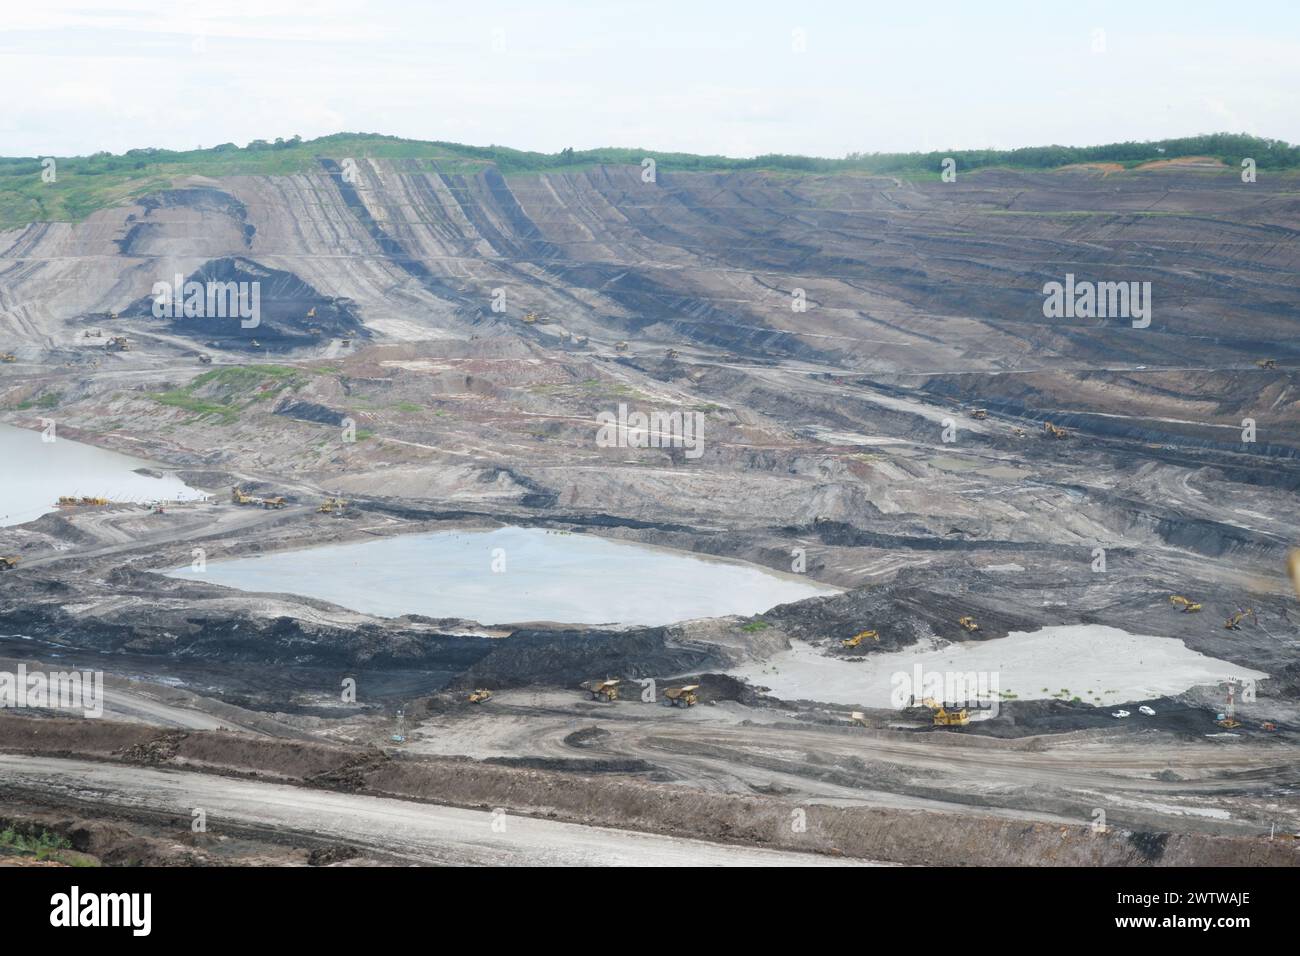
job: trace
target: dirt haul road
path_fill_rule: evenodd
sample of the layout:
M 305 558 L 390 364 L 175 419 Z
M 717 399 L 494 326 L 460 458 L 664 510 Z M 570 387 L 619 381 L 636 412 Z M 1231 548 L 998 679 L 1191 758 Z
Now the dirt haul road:
M 220 832 L 223 825 L 303 834 L 350 843 L 367 853 L 399 858 L 412 863 L 447 865 L 770 866 L 868 865 L 858 861 L 735 846 L 372 797 L 326 792 L 198 774 L 52 758 L 0 755 L 0 788 L 37 792 L 73 803 L 91 802 L 96 806 L 179 815 L 188 820 L 194 807 L 205 810 L 209 832 Z

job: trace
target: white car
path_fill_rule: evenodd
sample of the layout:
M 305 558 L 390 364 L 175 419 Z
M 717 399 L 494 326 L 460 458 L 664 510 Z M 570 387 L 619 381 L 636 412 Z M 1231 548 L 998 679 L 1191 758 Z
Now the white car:
M 1143 705 L 1138 708 L 1140 713 L 1146 716 L 1155 716 L 1155 711 L 1147 705 Z
M 1121 719 L 1131 716 L 1130 712 L 1122 709 L 1116 711 L 1112 713 L 1112 717 Z

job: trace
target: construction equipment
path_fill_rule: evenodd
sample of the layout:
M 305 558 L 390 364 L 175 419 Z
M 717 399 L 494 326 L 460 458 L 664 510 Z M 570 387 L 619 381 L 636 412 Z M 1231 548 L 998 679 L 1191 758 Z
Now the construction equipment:
M 212 357 L 206 353 L 200 353 L 198 356 L 198 363 L 207 365 L 212 363 Z
M 1255 364 L 1262 369 L 1272 369 L 1277 367 L 1276 360 L 1271 358 L 1256 360 Z
M 615 347 L 616 351 L 622 352 L 627 351 L 628 347 L 628 342 L 624 341 L 620 341 L 615 343 Z
M 979 626 L 971 616 L 967 615 L 968 616 L 962 616 L 959 620 L 959 625 L 969 632 L 973 632 L 979 630 Z
M 971 418 L 978 420 L 984 420 L 988 418 L 988 413 L 986 409 L 978 408 L 971 411 Z
M 669 348 L 666 352 L 666 358 L 670 360 L 675 360 L 680 358 L 680 353 L 677 349 L 673 348 Z
M 533 312 L 528 312 L 522 317 L 522 321 L 526 324 L 533 324 L 537 322 L 538 318 L 537 314 Z
M 671 688 L 665 691 L 664 695 L 670 706 L 677 706 L 692 707 L 698 703 L 698 698 L 695 692 L 699 689 L 698 683 L 675 688 Z
M 256 349 L 261 348 L 261 344 L 258 339 L 253 338 L 250 343 L 250 348 Z
M 279 509 L 285 507 L 287 502 L 283 496 L 263 498 L 260 503 L 265 509 Z
M 85 338 L 103 338 L 103 330 L 96 328 L 93 329 L 90 329 L 85 332 Z
M 61 507 L 88 506 L 106 506 L 110 503 L 107 498 L 94 496 L 83 496 L 79 498 L 75 496 L 60 496 L 57 503 Z
M 237 505 L 253 505 L 259 502 L 254 496 L 246 494 L 241 488 L 236 487 L 232 489 L 231 499 L 233 503 Z
M 619 698 L 618 685 L 622 682 L 618 679 L 607 679 L 605 680 L 594 680 L 586 682 L 581 686 L 589 693 L 592 700 L 600 700 L 606 702 L 612 702 Z
M 105 350 L 111 352 L 120 352 L 129 351 L 131 346 L 128 339 L 123 336 L 113 336 L 105 345 Z
M 473 691 L 467 698 L 469 702 L 477 704 L 485 702 L 492 698 L 492 693 L 489 689 L 481 688 Z
M 1235 695 L 1238 682 L 1236 678 L 1230 678 L 1223 682 L 1227 692 L 1226 707 L 1224 712 L 1216 715 L 1216 724 L 1226 729 L 1234 729 L 1240 727 L 1241 723 L 1236 719 L 1235 710 Z
M 969 714 L 966 708 L 945 702 L 941 704 L 930 698 L 925 698 L 922 703 L 931 710 L 933 726 L 966 726 L 969 721 Z
M 11 570 L 19 564 L 21 559 L 18 557 L 0 557 L 0 571 L 6 571 Z
M 1070 433 L 1065 429 L 1057 426 L 1050 422 L 1044 422 L 1044 428 L 1045 432 L 1052 437 L 1058 439 L 1065 439 L 1070 437 Z
M 316 316 L 316 309 L 313 305 L 309 310 L 306 316 L 307 319 L 314 319 Z
M 0 353 L 0 362 L 11 363 L 16 362 L 16 355 L 13 353 L 6 352 L 4 353 Z
M 1271 721 L 1264 721 L 1260 726 L 1263 731 L 1270 732 L 1276 732 L 1278 728 L 1276 723 Z
M 317 509 L 318 513 L 331 514 L 338 512 L 342 512 L 348 504 L 346 500 L 335 497 L 331 497 L 325 499 Z
M 1190 613 L 1202 611 L 1202 604 L 1195 602 L 1184 596 L 1180 595 L 1172 595 L 1168 598 L 1172 606 L 1179 607 L 1185 613 Z
M 1241 623 L 1246 617 L 1250 617 L 1255 623 L 1258 623 L 1258 618 L 1253 608 L 1246 608 L 1227 618 L 1224 625 L 1225 629 L 1234 630 L 1241 630 Z
M 841 641 L 842 648 L 851 648 L 859 646 L 867 637 L 879 641 L 879 633 L 875 630 L 864 630 L 848 638 Z
M 1013 427 L 1013 432 L 1016 437 L 1025 437 L 1026 435 L 1024 428 L 1016 426 L 1018 427 Z

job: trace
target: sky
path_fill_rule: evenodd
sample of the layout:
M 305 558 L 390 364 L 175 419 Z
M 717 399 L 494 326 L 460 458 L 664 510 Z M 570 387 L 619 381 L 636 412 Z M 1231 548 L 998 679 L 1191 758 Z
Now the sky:
M 1185 2 L 943 2 L 664 0 L 409 2 L 350 0 L 109 0 L 100 6 L 59 0 L 0 0 L 0 156 L 61 156 L 144 147 L 188 148 L 348 131 L 546 151 L 614 146 L 737 156 L 784 153 L 837 157 L 858 152 L 1091 144 L 1229 131 L 1300 141 L 1300 2 L 1277 0 L 1239 4 Z

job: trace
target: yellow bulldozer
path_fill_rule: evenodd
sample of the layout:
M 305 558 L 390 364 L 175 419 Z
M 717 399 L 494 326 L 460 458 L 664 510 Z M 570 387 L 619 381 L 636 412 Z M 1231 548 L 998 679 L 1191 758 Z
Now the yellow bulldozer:
M 1230 630 L 1240 630 L 1242 621 L 1249 616 L 1257 624 L 1258 620 L 1256 613 L 1253 608 L 1246 608 L 1239 611 L 1225 620 L 1224 628 Z
M 329 514 L 339 513 L 343 512 L 348 503 L 346 500 L 335 497 L 331 497 L 324 500 L 317 509 L 318 513 Z
M 1179 595 L 1170 595 L 1169 600 L 1172 606 L 1179 608 L 1185 613 L 1192 613 L 1202 611 L 1202 604 L 1193 601 L 1185 596 Z
M 253 505 L 259 502 L 254 496 L 246 494 L 241 488 L 236 487 L 232 489 L 231 499 L 233 504 L 240 505 Z
M 988 413 L 986 409 L 978 408 L 971 411 L 971 418 L 978 420 L 984 420 L 988 418 Z
M 474 690 L 467 698 L 468 702 L 477 704 L 486 702 L 491 699 L 493 695 L 490 689 L 480 688 Z
M 600 700 L 606 702 L 612 702 L 619 698 L 618 685 L 622 682 L 618 679 L 590 680 L 580 686 L 589 693 L 592 700 Z
M 879 633 L 875 630 L 864 630 L 846 639 L 840 641 L 842 648 L 851 648 L 859 646 L 867 637 L 879 641 Z
M 1070 433 L 1065 429 L 1055 425 L 1050 422 L 1044 422 L 1044 431 L 1050 436 L 1057 439 L 1065 439 L 1070 437 Z
M 14 569 L 19 564 L 21 559 L 18 557 L 0 557 L 0 571 L 6 571 Z
M 701 685 L 691 684 L 666 690 L 664 695 L 670 706 L 677 706 L 692 707 L 698 703 L 697 691 Z
M 961 617 L 958 622 L 960 626 L 969 632 L 979 631 L 979 626 L 972 616 L 967 615 Z

